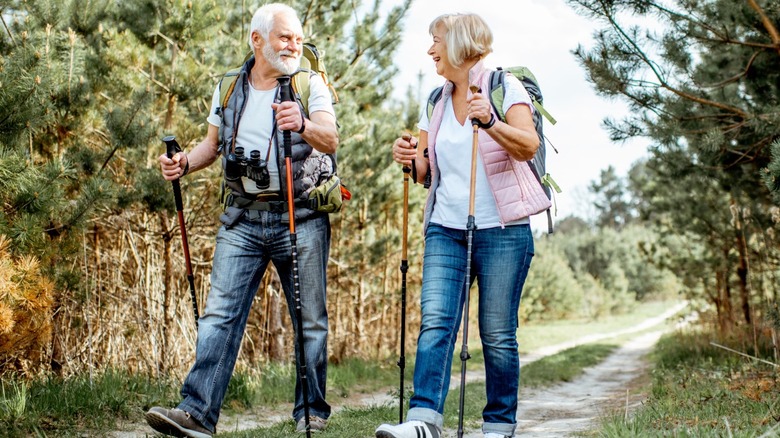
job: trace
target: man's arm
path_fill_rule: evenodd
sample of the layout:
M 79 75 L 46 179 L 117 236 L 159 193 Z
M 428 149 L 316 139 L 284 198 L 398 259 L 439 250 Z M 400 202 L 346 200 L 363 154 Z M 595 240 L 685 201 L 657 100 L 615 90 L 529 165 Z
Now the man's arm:
M 324 111 L 318 111 L 311 114 L 311 118 L 304 121 L 305 125 L 305 129 L 302 136 L 305 141 L 320 152 L 327 153 L 335 153 L 339 142 L 339 138 L 337 130 L 335 117 L 329 113 Z

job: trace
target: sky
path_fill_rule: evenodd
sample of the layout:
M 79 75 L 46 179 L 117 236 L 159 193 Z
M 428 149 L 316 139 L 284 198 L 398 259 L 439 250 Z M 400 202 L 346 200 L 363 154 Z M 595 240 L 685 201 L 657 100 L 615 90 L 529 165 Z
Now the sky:
M 545 135 L 558 150 L 557 155 L 548 145 L 547 170 L 563 190 L 555 199 L 558 221 L 571 214 L 586 218 L 593 214 L 587 188 L 590 182 L 598 179 L 601 171 L 611 165 L 623 177 L 634 162 L 646 155 L 647 140 L 635 140 L 625 143 L 611 143 L 602 122 L 606 117 L 619 119 L 628 113 L 625 103 L 598 97 L 572 52 L 579 45 L 589 48 L 593 47 L 592 35 L 597 26 L 579 15 L 563 0 L 485 0 L 480 7 L 475 1 L 455 0 L 416 0 L 403 22 L 403 39 L 394 61 L 401 70 L 394 83 L 394 96 L 402 101 L 409 86 L 417 90 L 418 74 L 423 73 L 421 100 L 425 100 L 432 89 L 444 82 L 435 72 L 433 61 L 426 53 L 432 42 L 427 28 L 432 20 L 443 13 L 474 12 L 480 15 L 492 29 L 494 39 L 493 52 L 485 58 L 488 67 L 526 65 L 535 74 L 543 94 L 545 108 L 558 120 L 555 126 L 545 120 Z M 535 231 L 546 229 L 546 217 L 539 215 L 531 219 Z M 401 0 L 384 0 L 383 6 L 399 5 Z

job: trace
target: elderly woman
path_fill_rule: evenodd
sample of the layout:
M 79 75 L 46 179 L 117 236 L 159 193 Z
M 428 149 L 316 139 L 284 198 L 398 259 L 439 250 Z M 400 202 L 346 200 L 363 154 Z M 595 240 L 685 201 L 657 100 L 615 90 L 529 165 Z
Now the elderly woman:
M 383 424 L 376 429 L 376 438 L 439 438 L 442 429 L 444 404 L 448 391 L 453 354 L 465 300 L 468 243 L 467 220 L 470 214 L 471 156 L 473 141 L 472 120 L 479 126 L 474 206 L 476 229 L 473 233 L 469 285 L 476 279 L 479 292 L 479 329 L 485 362 L 487 403 L 483 410 L 483 432 L 485 437 L 496 438 L 512 436 L 515 430 L 519 380 L 519 361 L 516 334 L 521 293 L 534 252 L 529 216 L 549 208 L 549 201 L 530 170 L 527 161 L 533 157 L 540 143 L 532 119 L 533 107 L 529 96 L 517 78 L 506 74 L 503 105 L 506 121 L 498 120 L 485 93 L 469 91 L 471 85 L 487 91 L 490 71 L 483 66 L 483 58 L 492 51 L 492 33 L 484 21 L 476 14 L 454 14 L 437 17 L 428 28 L 434 42 L 428 51 L 434 62 L 437 73 L 446 79 L 441 96 L 430 117 L 424 109 L 419 122 L 419 138 L 401 137 L 393 145 L 393 159 L 402 165 L 415 167 L 417 182 L 422 182 L 430 171 L 431 185 L 424 218 L 425 244 L 421 300 L 422 322 L 419 335 L 414 374 L 414 391 L 405 423 L 397 425 Z

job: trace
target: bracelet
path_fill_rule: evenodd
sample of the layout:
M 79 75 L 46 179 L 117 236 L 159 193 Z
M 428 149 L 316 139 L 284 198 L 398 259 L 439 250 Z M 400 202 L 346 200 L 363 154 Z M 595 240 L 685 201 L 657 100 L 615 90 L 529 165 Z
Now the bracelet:
M 494 114 L 491 113 L 491 117 L 488 123 L 482 123 L 478 118 L 477 121 L 477 126 L 481 129 L 486 130 L 491 128 L 495 123 L 495 118 Z
M 305 124 L 305 117 L 302 117 L 301 120 L 302 120 L 302 124 L 300 130 L 296 131 L 298 134 L 302 134 L 305 130 L 306 125 Z

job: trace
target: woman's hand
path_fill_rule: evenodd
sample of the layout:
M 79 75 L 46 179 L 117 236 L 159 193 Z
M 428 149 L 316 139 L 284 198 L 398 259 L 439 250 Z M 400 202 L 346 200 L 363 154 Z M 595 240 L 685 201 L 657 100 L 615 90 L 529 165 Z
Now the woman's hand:
M 416 159 L 417 153 L 416 149 L 418 142 L 418 140 L 410 134 L 404 134 L 403 136 L 396 139 L 393 145 L 393 159 L 398 163 L 408 167 L 412 166 L 412 160 Z
M 491 108 L 491 104 L 488 98 L 480 90 L 474 91 L 472 88 L 472 95 L 467 99 L 468 107 L 467 106 L 468 114 L 468 118 L 471 120 L 477 120 L 482 125 L 486 125 L 490 123 L 492 117 Z

